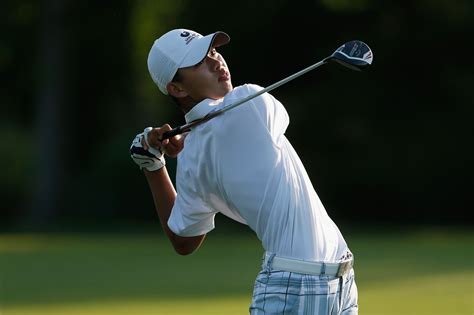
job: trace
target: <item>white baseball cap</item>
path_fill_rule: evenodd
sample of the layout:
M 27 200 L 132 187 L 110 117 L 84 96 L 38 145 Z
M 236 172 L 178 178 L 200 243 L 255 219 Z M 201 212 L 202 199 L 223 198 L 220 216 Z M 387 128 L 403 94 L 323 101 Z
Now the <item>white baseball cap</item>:
M 207 55 L 213 44 L 216 47 L 227 44 L 231 38 L 225 33 L 219 31 L 209 35 L 205 36 L 191 30 L 185 29 L 174 29 L 163 35 L 155 41 L 149 53 L 147 62 L 149 71 L 152 78 L 163 94 L 168 95 L 166 87 L 172 80 L 179 68 L 194 66 L 203 60 Z

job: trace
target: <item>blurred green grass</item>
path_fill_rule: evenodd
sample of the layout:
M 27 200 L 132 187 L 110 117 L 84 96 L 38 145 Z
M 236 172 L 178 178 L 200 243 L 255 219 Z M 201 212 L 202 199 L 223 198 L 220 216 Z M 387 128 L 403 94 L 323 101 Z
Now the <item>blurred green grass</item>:
M 201 250 L 190 256 L 182 257 L 175 254 L 163 236 L 155 234 L 109 234 L 58 233 L 54 234 L 0 234 L 0 315 L 23 314 L 247 314 L 255 277 L 259 269 L 262 251 L 259 241 L 249 233 L 238 234 L 210 233 Z M 360 314 L 386 315 L 395 314 L 474 314 L 474 234 L 468 229 L 425 228 L 421 229 L 398 229 L 389 231 L 371 230 L 343 233 L 356 257 L 356 274 L 359 291 Z

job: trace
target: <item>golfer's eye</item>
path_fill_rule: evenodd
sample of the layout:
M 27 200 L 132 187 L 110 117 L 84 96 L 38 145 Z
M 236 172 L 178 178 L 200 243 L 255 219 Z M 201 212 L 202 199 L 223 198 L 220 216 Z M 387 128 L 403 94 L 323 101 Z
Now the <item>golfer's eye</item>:
M 216 49 L 212 49 L 210 52 L 210 55 L 213 56 L 217 55 L 217 53 Z

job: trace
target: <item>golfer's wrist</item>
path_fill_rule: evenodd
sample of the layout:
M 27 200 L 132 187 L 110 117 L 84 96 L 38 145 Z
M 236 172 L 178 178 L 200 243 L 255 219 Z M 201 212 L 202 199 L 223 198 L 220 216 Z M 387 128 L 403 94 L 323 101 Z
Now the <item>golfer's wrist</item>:
M 154 163 L 143 168 L 145 169 L 152 172 L 155 171 L 157 171 L 166 166 L 166 162 L 164 154 L 160 154 L 162 155 L 153 160 Z
M 151 174 L 152 175 L 158 175 L 159 173 L 163 173 L 165 171 L 166 167 L 167 166 L 164 166 L 160 168 L 155 170 L 149 170 L 145 168 L 143 168 L 143 171 L 145 175 Z

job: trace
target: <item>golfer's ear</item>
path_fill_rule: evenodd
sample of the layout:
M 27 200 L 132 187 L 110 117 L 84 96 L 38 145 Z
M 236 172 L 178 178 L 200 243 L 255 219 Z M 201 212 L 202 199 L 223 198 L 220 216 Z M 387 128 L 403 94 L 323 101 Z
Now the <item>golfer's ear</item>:
M 188 94 L 182 87 L 179 83 L 173 82 L 169 82 L 166 87 L 169 95 L 170 95 L 176 98 L 182 98 L 188 96 Z

